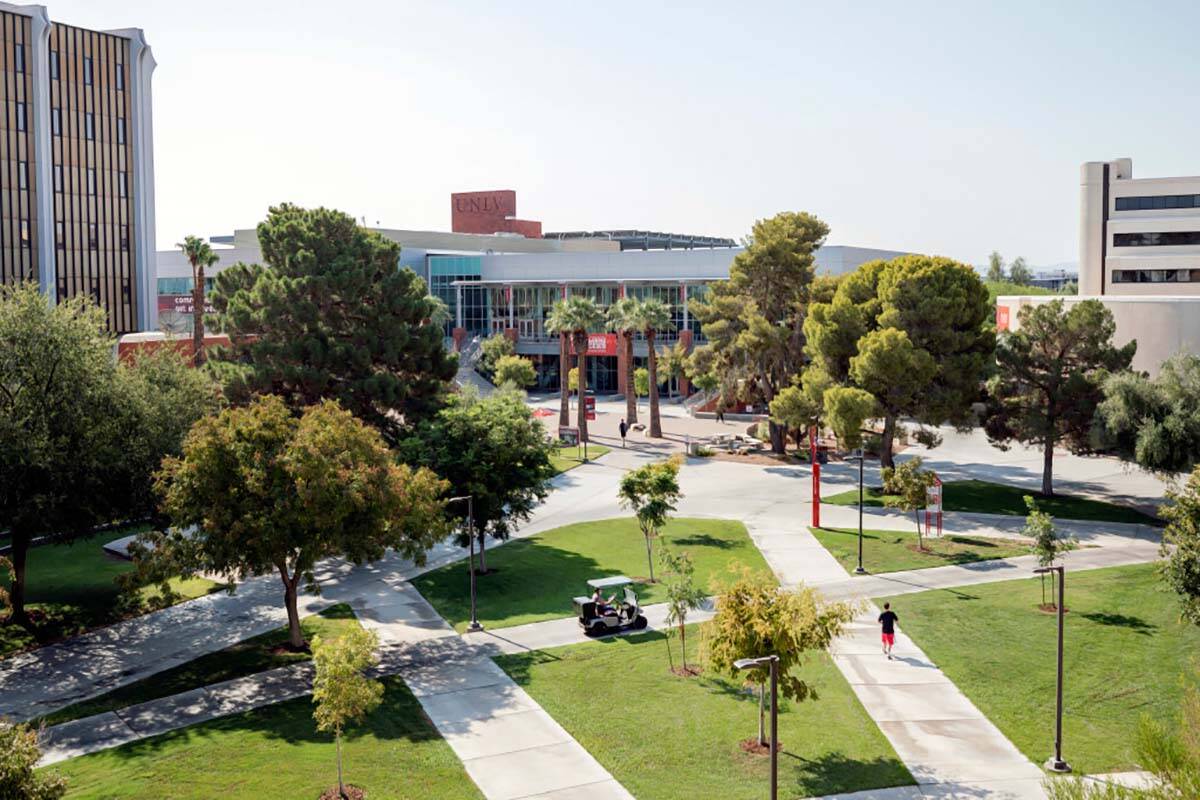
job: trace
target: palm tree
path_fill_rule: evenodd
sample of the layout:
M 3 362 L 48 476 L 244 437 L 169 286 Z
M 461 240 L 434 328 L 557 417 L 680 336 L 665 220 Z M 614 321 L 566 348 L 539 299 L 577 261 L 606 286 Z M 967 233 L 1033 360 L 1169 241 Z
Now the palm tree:
M 216 264 L 219 258 L 207 242 L 197 236 L 187 235 L 183 243 L 176 244 L 184 254 L 192 268 L 193 278 L 193 355 L 194 363 L 197 367 L 204 362 L 203 340 L 204 336 L 203 318 L 205 303 L 205 269 Z
M 643 332 L 647 341 L 648 357 L 650 424 L 649 436 L 656 438 L 662 438 L 659 407 L 657 365 L 657 354 L 655 348 L 655 336 L 658 331 L 674 330 L 670 306 L 658 298 L 649 298 L 640 302 L 636 316 L 638 326 Z
M 637 422 L 637 394 L 635 390 L 633 346 L 635 333 L 639 330 L 639 322 L 636 316 L 639 301 L 635 298 L 621 297 L 608 308 L 607 321 L 609 329 L 617 333 L 621 336 L 625 359 L 625 380 L 626 388 L 627 422 L 631 425 Z
M 580 441 L 588 441 L 586 410 L 586 356 L 589 332 L 596 330 L 604 324 L 605 314 L 592 297 L 575 296 L 555 304 L 547 323 L 548 328 L 559 331 L 568 332 L 576 352 L 578 375 L 578 390 L 580 398 L 577 414 Z
M 443 327 L 451 318 L 450 310 L 446 302 L 436 295 L 428 294 L 425 299 L 428 305 L 428 311 L 425 324 Z
M 546 333 L 557 334 L 559 338 L 559 347 L 560 363 L 559 367 L 560 387 L 560 408 L 559 423 L 560 427 L 567 427 L 570 423 L 570 406 L 569 363 L 567 343 L 567 338 L 571 330 L 565 309 L 566 301 L 562 299 L 554 305 L 544 322 L 544 329 Z

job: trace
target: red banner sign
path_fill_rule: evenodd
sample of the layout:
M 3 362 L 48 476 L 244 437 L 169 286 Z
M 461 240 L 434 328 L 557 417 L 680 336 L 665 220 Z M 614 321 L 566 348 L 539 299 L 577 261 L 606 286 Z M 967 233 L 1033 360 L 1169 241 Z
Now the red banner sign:
M 193 298 L 191 294 L 184 295 L 158 295 L 158 310 L 160 314 L 164 312 L 174 312 L 187 315 L 191 315 L 194 309 Z M 216 313 L 215 309 L 206 298 L 205 307 L 205 313 L 211 314 Z
M 1009 330 L 1010 316 L 1009 307 L 1002 305 L 996 306 L 996 328 L 998 332 Z
M 594 421 L 596 418 L 596 398 L 593 396 L 585 396 L 585 418 L 589 421 Z
M 617 337 L 615 333 L 601 333 L 599 334 L 589 334 L 587 350 L 585 355 L 590 356 L 615 356 L 617 353 Z M 573 356 L 576 352 L 573 339 L 569 339 L 570 345 L 570 352 Z

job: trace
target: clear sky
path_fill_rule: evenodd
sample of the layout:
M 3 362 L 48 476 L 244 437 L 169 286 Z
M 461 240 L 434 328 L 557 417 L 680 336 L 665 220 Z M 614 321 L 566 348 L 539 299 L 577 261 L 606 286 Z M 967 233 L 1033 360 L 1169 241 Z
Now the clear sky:
M 273 202 L 334 206 L 385 227 L 448 230 L 451 191 L 515 188 L 520 217 L 542 220 L 547 231 L 625 227 L 741 237 L 755 220 L 782 210 L 811 210 L 831 224 L 830 242 L 935 253 L 981 264 L 992 249 L 1042 265 L 1077 259 L 1078 173 L 1080 162 L 1130 156 L 1137 176 L 1200 174 L 1200 2 L 1188 1 L 843 2 L 629 3 L 240 0 L 46 0 L 51 18 L 90 28 L 143 27 L 159 64 L 154 80 L 158 247 L 167 248 L 188 232 L 206 236 L 254 226 Z

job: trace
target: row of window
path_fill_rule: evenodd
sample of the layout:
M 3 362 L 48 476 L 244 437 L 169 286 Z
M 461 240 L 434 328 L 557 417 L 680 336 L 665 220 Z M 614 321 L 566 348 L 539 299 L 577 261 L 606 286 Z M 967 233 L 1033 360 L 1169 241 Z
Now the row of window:
M 1113 270 L 1112 275 L 1112 283 L 1187 283 L 1200 282 L 1200 269 L 1138 270 L 1123 269 L 1125 270 Z
M 1149 232 L 1117 233 L 1113 234 L 1113 247 L 1173 246 L 1200 245 L 1200 231 L 1168 231 L 1166 232 Z
M 90 140 L 95 140 L 95 112 L 83 112 L 85 139 Z M 51 127 L 53 136 L 62 136 L 62 121 L 61 108 L 51 108 Z M 18 131 L 25 131 L 27 127 L 26 103 L 16 103 L 16 122 Z M 126 123 L 124 117 L 117 117 L 116 124 L 117 143 L 123 146 L 126 142 Z
M 1200 208 L 1200 194 L 1186 194 L 1184 195 L 1170 195 L 1148 196 L 1122 197 L 1115 198 L 1115 211 L 1151 210 Z
M 26 67 L 26 45 L 17 45 L 15 53 L 15 60 L 16 72 L 24 74 Z M 51 80 L 59 80 L 60 76 L 59 54 L 56 50 L 50 52 L 49 67 Z M 85 56 L 83 60 L 83 69 L 84 85 L 93 85 L 93 60 L 91 56 Z M 116 66 L 116 89 L 121 92 L 125 88 L 123 64 L 117 61 Z
M 19 189 L 24 190 L 29 189 L 28 165 L 27 161 L 18 161 L 18 183 Z M 54 191 L 61 194 L 64 190 L 64 174 L 62 165 L 55 164 L 53 169 Z M 95 196 L 97 192 L 96 168 L 86 168 L 87 194 Z M 117 174 L 118 191 L 119 197 L 124 198 L 128 196 L 128 181 L 127 172 L 122 171 Z
M 20 220 L 20 232 L 21 244 L 23 248 L 31 248 L 31 241 L 30 222 L 26 220 Z M 88 223 L 88 249 L 95 250 L 99 249 L 98 223 Z M 65 224 L 61 221 L 56 221 L 56 248 L 65 250 Z M 129 228 L 128 224 L 121 224 L 120 229 L 120 249 L 127 252 L 129 248 Z

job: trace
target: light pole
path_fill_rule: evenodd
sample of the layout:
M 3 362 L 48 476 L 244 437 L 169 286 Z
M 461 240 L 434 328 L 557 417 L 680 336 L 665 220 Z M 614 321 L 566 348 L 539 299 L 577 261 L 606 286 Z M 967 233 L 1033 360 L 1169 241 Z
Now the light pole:
M 476 575 L 474 557 L 474 533 L 473 510 L 473 496 L 469 495 L 450 497 L 447 502 L 467 501 L 468 507 L 468 533 L 470 553 L 469 559 L 470 591 L 470 620 L 467 628 L 469 632 L 476 632 L 482 630 L 483 626 L 478 622 L 476 610 Z
M 864 487 L 864 468 L 865 454 L 863 448 L 858 448 L 850 458 L 858 462 L 858 475 L 859 481 L 858 490 L 858 562 L 854 574 L 867 574 L 863 564 L 863 509 Z
M 778 770 L 777 701 L 778 664 L 779 660 L 778 655 L 771 655 L 763 657 L 739 659 L 734 662 L 735 669 L 742 670 L 757 668 L 765 664 L 769 665 L 771 704 L 770 731 L 770 800 L 777 800 L 778 794 Z
M 1063 564 L 1034 569 L 1035 574 L 1058 573 L 1057 624 L 1057 676 L 1056 699 L 1056 721 L 1054 755 L 1046 763 L 1046 768 L 1052 772 L 1065 773 L 1071 771 L 1071 767 L 1062 757 L 1062 736 L 1064 661 L 1064 629 L 1065 569 Z

